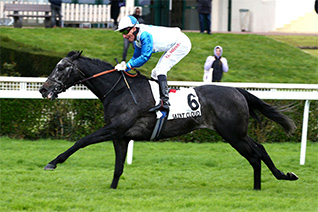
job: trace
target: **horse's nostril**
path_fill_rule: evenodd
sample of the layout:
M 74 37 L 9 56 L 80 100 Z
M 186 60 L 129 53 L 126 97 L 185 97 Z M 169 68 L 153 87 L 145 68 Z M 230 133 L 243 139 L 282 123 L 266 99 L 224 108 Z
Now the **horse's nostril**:
M 48 91 L 47 90 L 47 89 L 43 87 L 39 89 L 39 92 L 42 94 Z

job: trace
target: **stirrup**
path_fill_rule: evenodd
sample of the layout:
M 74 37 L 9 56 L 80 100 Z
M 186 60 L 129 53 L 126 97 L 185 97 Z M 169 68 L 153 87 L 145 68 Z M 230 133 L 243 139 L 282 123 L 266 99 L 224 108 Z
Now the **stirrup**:
M 158 112 L 162 114 L 160 118 L 157 117 L 157 121 L 156 122 L 155 127 L 152 134 L 150 138 L 151 141 L 156 140 L 158 140 L 160 136 L 161 131 L 166 122 L 169 112 L 161 111 L 163 112 Z
M 169 102 L 168 105 L 163 103 L 163 100 L 160 100 L 160 103 L 154 107 L 150 109 L 149 108 L 149 112 L 155 112 L 159 110 L 162 111 L 169 111 Z

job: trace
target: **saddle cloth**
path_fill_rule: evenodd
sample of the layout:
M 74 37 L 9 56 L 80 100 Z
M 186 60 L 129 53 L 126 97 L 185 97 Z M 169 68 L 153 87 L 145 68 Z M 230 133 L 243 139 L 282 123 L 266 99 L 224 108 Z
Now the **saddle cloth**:
M 169 93 L 170 111 L 169 110 L 168 120 L 184 118 L 195 117 L 201 116 L 201 106 L 197 95 L 195 89 L 191 88 L 180 88 L 180 90 L 174 90 L 171 89 Z M 155 105 L 159 104 L 160 102 L 159 90 L 159 86 L 157 82 L 150 80 L 148 80 L 149 83 L 151 87 L 153 97 L 155 101 Z M 157 118 L 160 118 L 160 114 L 159 116 L 157 112 Z

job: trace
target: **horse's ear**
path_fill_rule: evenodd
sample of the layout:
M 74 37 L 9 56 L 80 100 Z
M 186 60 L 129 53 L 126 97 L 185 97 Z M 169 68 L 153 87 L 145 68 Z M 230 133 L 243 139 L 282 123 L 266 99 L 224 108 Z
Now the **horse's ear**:
M 70 57 L 74 55 L 75 54 L 77 53 L 74 51 L 70 51 L 67 55 L 66 57 Z
M 70 61 L 71 59 L 72 61 L 78 59 L 81 55 L 83 51 L 79 51 L 77 52 L 70 57 Z

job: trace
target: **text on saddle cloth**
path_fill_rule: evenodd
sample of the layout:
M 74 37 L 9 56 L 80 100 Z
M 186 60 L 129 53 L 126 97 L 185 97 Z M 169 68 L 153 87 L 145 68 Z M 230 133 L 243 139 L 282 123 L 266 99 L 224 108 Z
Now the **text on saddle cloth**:
M 191 88 L 180 88 L 180 90 L 174 90 L 177 92 L 170 92 L 169 95 L 170 109 L 169 114 L 167 119 L 169 120 L 176 119 L 184 118 L 195 117 L 201 116 L 201 105 L 200 103 L 197 95 L 195 89 Z M 155 81 L 149 80 L 154 100 L 155 100 L 155 105 L 159 104 L 160 102 L 159 91 L 159 85 Z M 160 113 L 161 112 L 157 113 L 157 118 L 160 118 Z

